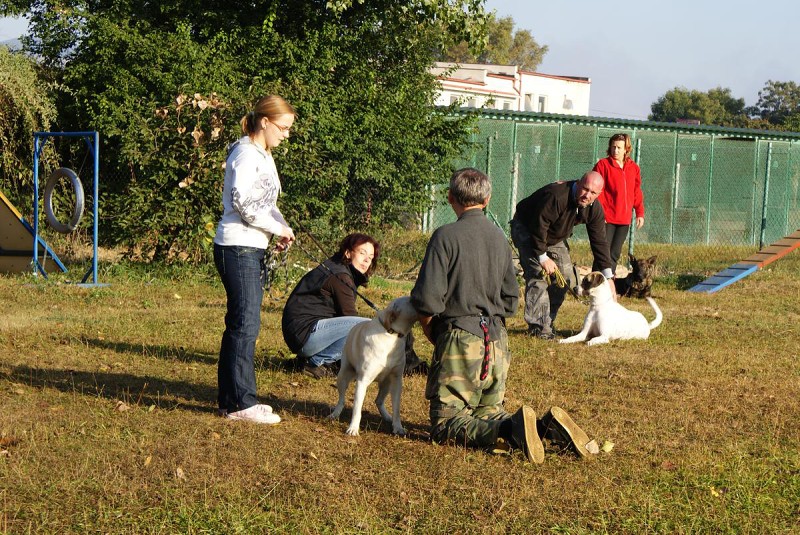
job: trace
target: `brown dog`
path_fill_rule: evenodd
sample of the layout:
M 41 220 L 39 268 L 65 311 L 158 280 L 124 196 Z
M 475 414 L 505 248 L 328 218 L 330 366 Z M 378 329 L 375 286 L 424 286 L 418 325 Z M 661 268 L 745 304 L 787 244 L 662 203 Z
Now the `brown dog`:
M 633 270 L 623 279 L 615 279 L 615 288 L 618 296 L 642 298 L 651 297 L 651 289 L 655 272 L 655 265 L 657 256 L 652 256 L 644 260 L 637 260 L 634 255 L 630 255 L 629 259 Z

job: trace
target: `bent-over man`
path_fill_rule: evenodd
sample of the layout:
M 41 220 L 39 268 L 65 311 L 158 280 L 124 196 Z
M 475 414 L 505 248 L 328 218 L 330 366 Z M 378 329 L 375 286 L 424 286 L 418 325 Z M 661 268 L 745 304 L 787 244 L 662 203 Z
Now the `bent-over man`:
M 595 201 L 602 191 L 604 181 L 599 173 L 590 170 L 579 180 L 551 183 L 539 189 L 518 203 L 511 224 L 511 237 L 518 250 L 526 286 L 524 315 L 529 335 L 548 340 L 554 339 L 553 323 L 569 289 L 577 287 L 577 276 L 571 260 L 567 239 L 571 236 L 575 225 L 585 223 L 593 256 L 593 270 L 602 272 L 606 279 L 613 278 L 613 268 L 606 236 L 605 216 L 601 204 Z M 554 276 L 557 268 L 566 280 L 567 286 L 559 286 Z M 549 285 L 545 275 L 551 276 Z

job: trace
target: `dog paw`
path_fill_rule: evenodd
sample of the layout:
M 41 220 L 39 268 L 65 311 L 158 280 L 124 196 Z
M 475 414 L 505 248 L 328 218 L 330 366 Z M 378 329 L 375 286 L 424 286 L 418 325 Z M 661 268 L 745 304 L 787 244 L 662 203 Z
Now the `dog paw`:
M 392 433 L 395 435 L 401 436 L 405 436 L 406 434 L 406 430 L 402 427 L 398 428 L 393 428 Z
M 344 433 L 350 436 L 358 436 L 359 434 L 359 429 L 357 428 L 352 428 L 348 427 L 348 429 Z

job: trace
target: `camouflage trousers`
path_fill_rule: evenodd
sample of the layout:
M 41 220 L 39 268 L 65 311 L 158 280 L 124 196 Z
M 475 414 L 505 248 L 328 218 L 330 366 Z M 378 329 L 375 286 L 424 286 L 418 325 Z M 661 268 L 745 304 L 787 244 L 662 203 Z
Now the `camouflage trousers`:
M 510 363 L 507 334 L 504 328 L 499 340 L 490 343 L 490 357 L 488 374 L 484 380 L 479 379 L 484 355 L 484 343 L 482 339 L 466 331 L 456 328 L 438 336 L 426 387 L 426 397 L 430 402 L 431 437 L 434 442 L 441 443 L 449 442 L 465 446 L 488 447 L 495 444 L 501 421 L 511 416 L 503 408 L 507 376 Z

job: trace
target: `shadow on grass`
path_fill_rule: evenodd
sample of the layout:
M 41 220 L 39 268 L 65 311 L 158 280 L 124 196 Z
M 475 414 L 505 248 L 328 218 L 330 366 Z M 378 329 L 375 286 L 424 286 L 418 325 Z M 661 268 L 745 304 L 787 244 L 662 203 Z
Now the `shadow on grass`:
M 688 274 L 683 274 L 677 276 L 675 283 L 675 287 L 677 290 L 681 290 L 685 291 L 693 287 L 701 282 L 708 277 L 702 275 Z
M 685 273 L 680 275 L 670 275 L 670 276 L 658 279 L 661 284 L 674 287 L 677 290 L 687 290 L 709 278 L 705 275 L 690 273 Z
M 93 347 L 121 353 L 128 353 L 145 356 L 154 356 L 165 360 L 189 363 L 194 363 L 210 365 L 216 364 L 219 355 L 203 353 L 182 347 L 177 347 L 166 345 L 157 345 L 135 344 L 124 342 L 115 342 L 93 338 L 82 337 L 81 342 Z
M 65 393 L 75 393 L 112 400 L 120 400 L 130 405 L 155 405 L 162 408 L 173 408 L 177 407 L 200 412 L 210 412 L 216 405 L 217 389 L 206 385 L 174 380 L 167 380 L 157 377 L 132 375 L 125 373 L 79 371 L 68 369 L 38 368 L 20 366 L 12 369 L 10 373 L 11 380 L 39 389 L 52 388 Z
M 68 369 L 38 368 L 26 366 L 17 366 L 10 371 L 8 380 L 39 389 L 55 389 L 61 392 L 82 395 L 116 401 L 122 401 L 131 406 L 156 406 L 163 409 L 179 409 L 202 413 L 216 413 L 218 388 L 207 385 L 147 376 L 140 376 L 124 373 L 79 371 Z M 262 397 L 261 402 L 270 404 L 278 412 L 300 413 L 312 419 L 326 420 L 336 399 L 335 386 L 333 386 L 331 404 L 312 401 L 300 400 L 294 397 L 284 398 L 268 394 Z M 391 433 L 391 424 L 382 421 L 371 400 L 367 400 L 362 414 L 361 429 Z M 409 439 L 428 441 L 427 426 L 404 423 Z M 352 386 L 348 403 L 340 418 L 340 422 L 349 423 L 352 412 Z

